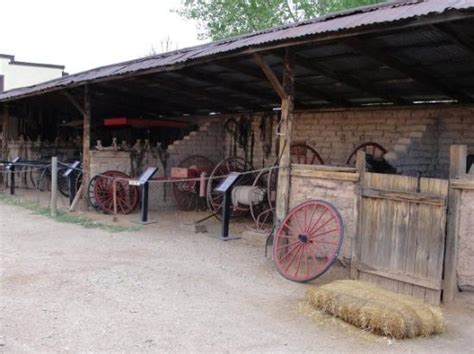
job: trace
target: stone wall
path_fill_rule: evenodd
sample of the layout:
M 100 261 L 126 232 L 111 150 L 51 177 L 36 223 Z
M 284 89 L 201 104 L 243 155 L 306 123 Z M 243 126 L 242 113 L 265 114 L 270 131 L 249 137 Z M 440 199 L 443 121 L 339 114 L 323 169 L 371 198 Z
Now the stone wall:
M 356 195 L 356 183 L 349 181 L 343 181 L 295 176 L 291 176 L 291 180 L 290 201 L 289 205 L 290 209 L 303 202 L 312 199 L 319 199 L 329 202 L 334 205 L 341 215 L 344 223 L 344 238 L 342 250 L 339 256 L 349 260 L 351 256 L 351 251 L 352 241 L 355 235 Z
M 474 190 L 466 190 L 461 191 L 460 214 L 459 218 L 458 251 L 457 271 L 458 281 L 458 286 L 463 290 L 467 290 L 474 291 Z

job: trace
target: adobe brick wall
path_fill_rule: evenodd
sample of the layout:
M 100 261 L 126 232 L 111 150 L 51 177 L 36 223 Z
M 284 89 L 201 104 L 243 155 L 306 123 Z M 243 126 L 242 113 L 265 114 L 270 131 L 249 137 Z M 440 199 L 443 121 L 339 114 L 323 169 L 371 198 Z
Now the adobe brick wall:
M 209 118 L 199 119 L 199 129 L 190 133 L 182 139 L 174 142 L 173 144 L 169 145 L 167 151 L 169 155 L 167 165 L 167 172 L 170 173 L 171 167 L 180 165 L 178 164 L 187 157 L 193 155 L 201 155 L 210 159 L 216 165 L 224 156 L 225 143 L 223 139 L 223 128 L 225 120 L 223 117 L 216 117 L 214 118 Z
M 371 141 L 379 143 L 390 152 L 385 156 L 402 174 L 415 176 L 419 174 L 429 177 L 439 177 L 446 178 L 449 167 L 449 144 L 466 144 L 470 153 L 474 153 L 474 106 L 470 107 L 403 108 L 363 109 L 356 109 L 348 111 L 323 111 L 312 113 L 296 113 L 295 118 L 293 142 L 305 142 L 312 146 L 319 152 L 326 164 L 337 165 L 343 165 L 354 148 L 362 143 Z

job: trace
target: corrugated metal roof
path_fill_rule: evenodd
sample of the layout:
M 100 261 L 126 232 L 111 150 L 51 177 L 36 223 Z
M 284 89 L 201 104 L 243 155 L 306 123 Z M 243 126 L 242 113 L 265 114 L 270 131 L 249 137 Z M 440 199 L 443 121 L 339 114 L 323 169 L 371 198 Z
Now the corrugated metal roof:
M 241 36 L 153 56 L 97 68 L 32 86 L 13 90 L 0 94 L 0 102 L 10 100 L 24 96 L 71 86 L 77 86 L 87 82 L 106 78 L 115 77 L 129 73 L 147 71 L 152 69 L 165 68 L 172 65 L 190 63 L 214 56 L 221 56 L 226 53 L 242 51 L 250 47 L 255 47 L 307 37 L 312 37 L 323 34 L 348 30 L 353 30 L 360 27 L 387 24 L 415 18 L 444 13 L 454 10 L 474 10 L 474 0 L 406 0 L 404 1 L 394 1 L 331 14 L 310 20 L 283 26 Z

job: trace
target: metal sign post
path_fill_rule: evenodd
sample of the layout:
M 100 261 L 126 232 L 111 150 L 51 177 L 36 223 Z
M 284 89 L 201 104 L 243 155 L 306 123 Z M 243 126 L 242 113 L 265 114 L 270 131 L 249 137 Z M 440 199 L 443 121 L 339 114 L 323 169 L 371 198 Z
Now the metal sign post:
M 76 185 L 75 181 L 78 174 L 77 173 L 77 169 L 78 169 L 80 165 L 80 161 L 75 161 L 74 163 L 69 166 L 67 170 L 63 173 L 63 177 L 66 177 L 68 181 L 69 197 L 69 201 L 71 206 L 76 194 Z
M 15 163 L 19 162 L 20 161 L 20 157 L 17 157 L 9 163 L 6 167 L 7 170 L 10 171 L 10 194 L 13 195 L 15 194 Z
M 155 175 L 158 170 L 158 167 L 148 167 L 140 176 L 137 180 L 132 180 L 128 183 L 131 185 L 138 186 L 141 188 L 141 217 L 139 223 L 144 224 L 149 224 L 157 221 L 148 221 L 148 210 L 149 188 L 149 180 Z
M 231 172 L 224 180 L 215 190 L 216 191 L 223 194 L 222 217 L 222 229 L 221 234 L 218 238 L 224 241 L 239 239 L 242 237 L 236 236 L 229 236 L 229 226 L 230 218 L 231 214 L 230 207 L 232 201 L 232 197 L 231 193 L 234 185 L 240 177 L 240 174 L 236 172 Z

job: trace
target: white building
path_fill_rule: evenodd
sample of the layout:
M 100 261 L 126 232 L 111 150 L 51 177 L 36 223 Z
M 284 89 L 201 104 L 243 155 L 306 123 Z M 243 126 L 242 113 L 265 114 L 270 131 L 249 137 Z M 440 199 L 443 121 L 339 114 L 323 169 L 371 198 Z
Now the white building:
M 10 90 L 15 88 L 33 85 L 42 82 L 51 80 L 66 75 L 64 71 L 65 66 L 59 65 L 35 63 L 16 61 L 13 55 L 0 54 L 0 92 Z

